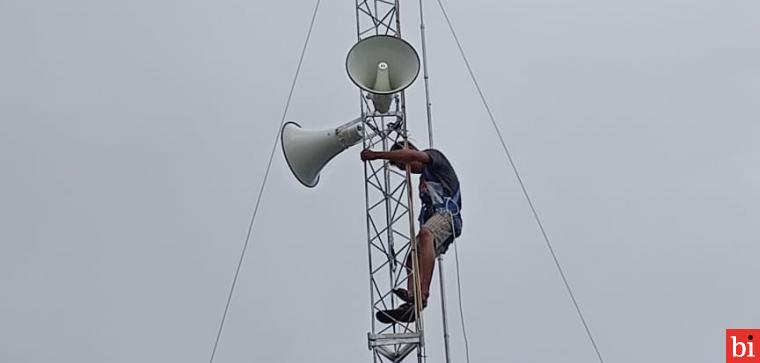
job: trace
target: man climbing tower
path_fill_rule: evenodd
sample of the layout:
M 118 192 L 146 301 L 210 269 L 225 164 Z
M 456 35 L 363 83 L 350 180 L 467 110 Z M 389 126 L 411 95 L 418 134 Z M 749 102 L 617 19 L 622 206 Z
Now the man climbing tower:
M 418 220 L 421 226 L 416 238 L 418 249 L 418 265 L 420 272 L 421 307 L 426 307 L 437 255 L 444 254 L 454 239 L 460 235 L 462 227 L 460 186 L 458 178 L 449 161 L 442 152 L 436 149 L 419 150 L 409 142 L 409 148 L 404 148 L 404 143 L 396 142 L 388 152 L 378 152 L 370 150 L 363 150 L 360 156 L 363 161 L 383 159 L 402 170 L 406 170 L 406 165 L 410 166 L 411 173 L 420 174 L 419 193 L 422 205 Z M 415 316 L 414 279 L 409 275 L 406 289 L 396 289 L 392 292 L 405 302 L 395 309 L 376 312 L 376 318 L 381 322 L 388 324 L 399 322 L 414 322 Z M 412 271 L 411 253 L 406 262 L 407 270 Z

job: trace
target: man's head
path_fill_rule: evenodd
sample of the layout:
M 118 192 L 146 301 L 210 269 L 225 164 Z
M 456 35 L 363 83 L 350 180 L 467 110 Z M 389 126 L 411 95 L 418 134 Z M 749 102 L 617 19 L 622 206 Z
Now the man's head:
M 424 168 L 424 164 L 415 161 L 409 163 L 410 167 L 412 173 L 418 174 L 422 172 Z M 397 141 L 392 145 L 390 149 L 391 151 L 402 150 L 404 149 L 404 141 Z M 391 161 L 391 164 L 402 170 L 406 170 L 406 163 L 402 162 L 395 162 Z M 408 148 L 411 150 L 418 150 L 412 143 L 407 141 Z
M 391 151 L 399 150 L 404 149 L 404 141 L 396 141 L 391 147 Z M 407 144 L 409 149 L 414 150 L 418 150 L 418 148 L 410 142 L 408 141 L 405 143 Z

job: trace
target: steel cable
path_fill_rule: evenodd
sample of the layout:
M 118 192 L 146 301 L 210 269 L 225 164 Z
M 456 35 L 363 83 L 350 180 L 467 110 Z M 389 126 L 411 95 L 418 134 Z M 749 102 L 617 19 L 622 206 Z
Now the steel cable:
M 510 165 L 516 177 L 546 244 L 558 270 L 569 295 L 596 354 L 600 363 L 605 363 L 584 316 L 581 310 L 556 254 L 535 207 L 528 193 L 524 183 L 511 154 L 506 144 L 493 114 L 481 88 L 475 76 L 471 66 L 444 6 L 441 0 L 437 1 L 462 57 L 471 79 L 477 91 L 486 110 L 503 148 Z
M 261 186 L 259 191 L 244 243 L 228 296 L 215 341 L 210 358 L 209 363 L 213 363 L 228 312 L 232 297 L 235 289 L 239 274 L 251 237 L 255 220 L 258 212 L 261 200 L 268 178 L 279 139 L 282 126 L 285 120 L 299 75 L 305 54 L 311 35 L 321 0 L 317 0 L 314 9 L 306 38 L 301 51 L 299 60 L 290 89 L 286 103 L 278 129 L 275 140 L 270 153 L 268 162 Z

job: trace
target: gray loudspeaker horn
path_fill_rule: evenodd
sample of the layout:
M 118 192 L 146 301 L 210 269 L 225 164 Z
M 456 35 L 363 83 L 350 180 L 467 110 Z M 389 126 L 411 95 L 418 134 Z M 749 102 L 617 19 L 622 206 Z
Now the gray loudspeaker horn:
M 346 67 L 349 77 L 357 86 L 366 91 L 372 93 L 372 99 L 376 110 L 384 113 L 388 111 L 391 103 L 391 95 L 401 91 L 410 86 L 418 76 L 420 68 L 420 62 L 418 54 L 410 44 L 400 38 L 386 35 L 378 35 L 363 39 L 354 45 L 348 53 L 346 61 Z
M 305 186 L 310 188 L 316 186 L 319 181 L 320 172 L 330 160 L 344 150 L 362 141 L 364 128 L 363 119 L 360 117 L 336 128 L 325 130 L 304 130 L 298 123 L 292 122 L 285 123 L 281 131 L 281 143 L 284 154 L 289 167 L 298 180 Z

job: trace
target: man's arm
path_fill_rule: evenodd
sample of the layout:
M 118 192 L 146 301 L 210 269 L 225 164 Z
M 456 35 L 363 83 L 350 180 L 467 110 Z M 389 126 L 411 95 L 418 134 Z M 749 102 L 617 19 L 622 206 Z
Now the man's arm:
M 426 152 L 409 149 L 398 150 L 385 152 L 377 152 L 370 150 L 363 150 L 361 153 L 361 157 L 362 161 L 381 159 L 398 162 L 419 162 L 426 164 L 431 162 L 431 158 Z

